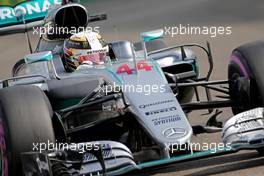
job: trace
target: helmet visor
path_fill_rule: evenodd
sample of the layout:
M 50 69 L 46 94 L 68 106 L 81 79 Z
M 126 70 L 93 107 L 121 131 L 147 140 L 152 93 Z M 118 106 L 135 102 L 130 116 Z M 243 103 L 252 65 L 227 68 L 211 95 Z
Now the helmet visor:
M 103 64 L 104 62 L 104 58 L 106 57 L 106 53 L 93 53 L 95 54 L 83 55 L 79 56 L 77 59 L 80 64 L 86 61 L 90 61 L 94 64 L 98 64 L 96 65 Z

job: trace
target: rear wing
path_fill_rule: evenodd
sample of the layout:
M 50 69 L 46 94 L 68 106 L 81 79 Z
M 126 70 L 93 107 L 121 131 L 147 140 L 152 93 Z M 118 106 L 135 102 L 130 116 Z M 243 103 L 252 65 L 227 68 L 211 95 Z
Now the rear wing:
M 62 0 L 1 0 L 0 3 L 0 35 L 6 35 L 4 34 L 23 32 L 25 31 L 25 27 L 27 28 L 31 28 L 35 26 L 38 26 L 43 24 L 43 20 L 47 14 L 49 9 L 56 5 L 62 5 Z M 27 24 L 27 26 L 23 25 L 23 21 L 18 19 L 15 14 L 19 11 L 24 14 L 24 19 Z

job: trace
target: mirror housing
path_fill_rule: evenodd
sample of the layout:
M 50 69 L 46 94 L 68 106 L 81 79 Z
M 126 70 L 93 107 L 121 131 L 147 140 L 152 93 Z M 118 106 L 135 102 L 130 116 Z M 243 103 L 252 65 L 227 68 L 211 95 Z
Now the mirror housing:
M 29 64 L 32 63 L 44 61 L 49 61 L 53 59 L 53 56 L 51 51 L 45 51 L 43 52 L 36 53 L 30 54 L 29 54 L 24 57 L 25 63 Z
M 93 22 L 107 20 L 107 14 L 105 13 L 100 13 L 102 14 L 89 15 L 89 19 L 88 22 Z
M 159 39 L 164 37 L 164 30 L 162 29 L 157 29 L 159 30 L 150 31 L 141 33 L 141 37 L 144 42 L 147 42 L 153 40 Z

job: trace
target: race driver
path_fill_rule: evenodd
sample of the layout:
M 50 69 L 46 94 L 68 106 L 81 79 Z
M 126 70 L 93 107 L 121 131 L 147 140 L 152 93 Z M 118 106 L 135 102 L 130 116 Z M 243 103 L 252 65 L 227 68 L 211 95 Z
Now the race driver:
M 108 57 L 109 50 L 109 46 L 102 38 L 99 34 L 95 32 L 88 31 L 86 32 L 82 32 L 72 35 L 68 40 L 67 38 L 64 42 L 63 49 L 63 54 L 62 58 L 64 66 L 66 70 L 66 71 L 71 72 L 75 71 L 79 66 L 84 64 L 92 66 L 95 65 L 99 65 L 104 64 L 104 60 L 107 55 Z

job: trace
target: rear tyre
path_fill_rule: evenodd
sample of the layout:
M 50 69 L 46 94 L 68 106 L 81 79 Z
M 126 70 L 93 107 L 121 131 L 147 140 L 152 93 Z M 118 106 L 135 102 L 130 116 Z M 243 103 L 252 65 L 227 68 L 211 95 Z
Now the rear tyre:
M 8 166 L 5 165 L 4 176 L 11 175 L 23 175 L 22 170 L 22 165 L 20 159 L 20 154 L 23 152 L 33 151 L 33 143 L 40 143 L 55 142 L 55 139 L 51 120 L 53 113 L 52 109 L 47 97 L 42 90 L 35 86 L 13 86 L 15 87 L 10 87 L 0 90 L 0 130 L 2 126 L 2 131 L 0 134 L 1 148 L 5 154 L 2 160 L 8 160 Z

